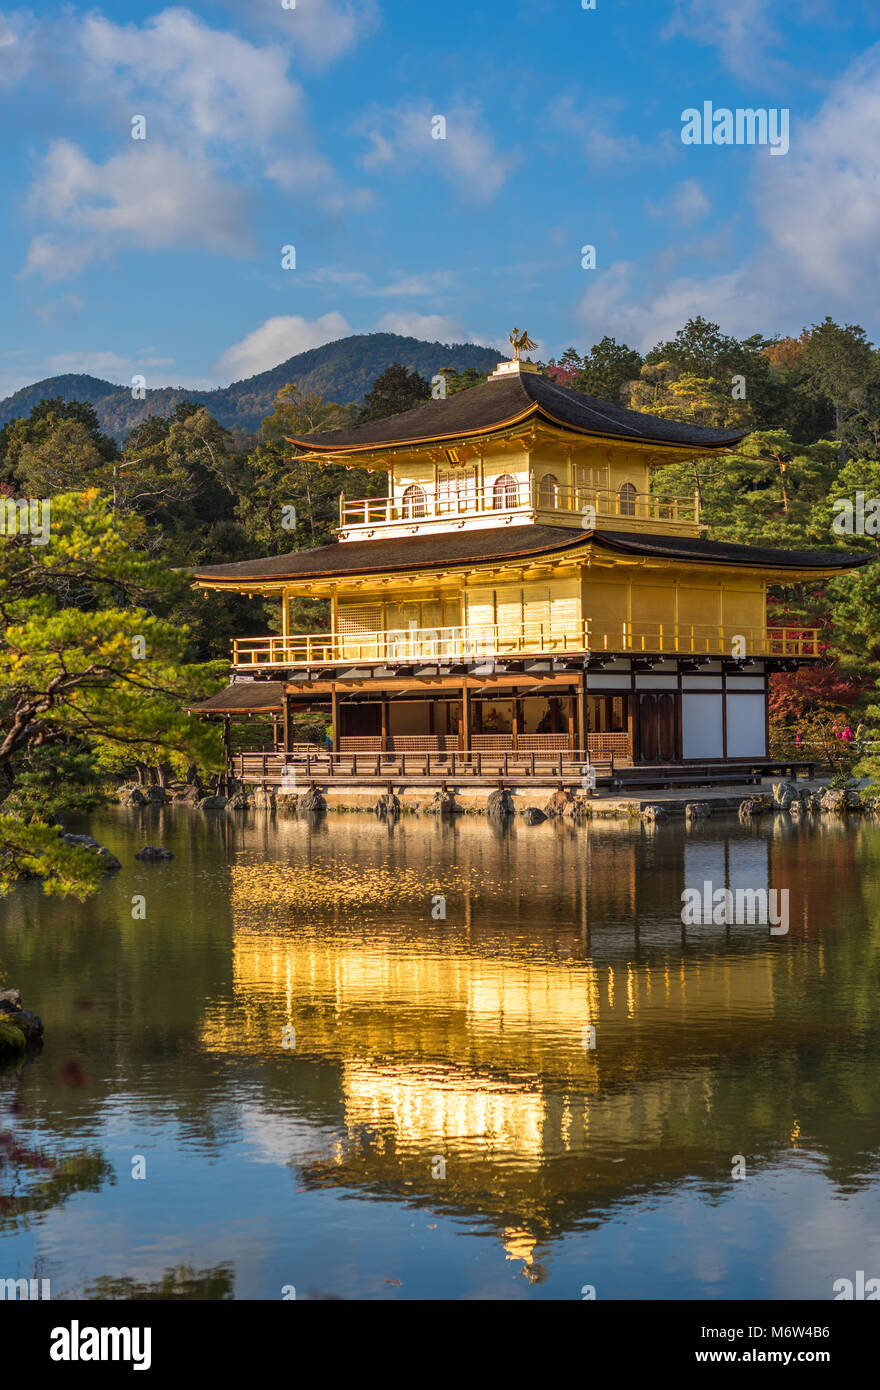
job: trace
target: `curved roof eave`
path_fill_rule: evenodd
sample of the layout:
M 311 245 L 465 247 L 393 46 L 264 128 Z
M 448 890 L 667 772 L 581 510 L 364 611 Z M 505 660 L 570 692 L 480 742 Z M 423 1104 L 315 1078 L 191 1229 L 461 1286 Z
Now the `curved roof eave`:
M 492 529 L 457 533 L 453 544 L 447 534 L 413 538 L 335 544 L 320 548 L 331 564 L 322 563 L 294 570 L 295 557 L 319 554 L 311 550 L 260 561 L 246 561 L 227 566 L 209 566 L 195 572 L 194 578 L 220 588 L 232 584 L 243 589 L 388 575 L 466 569 L 474 566 L 543 561 L 592 545 L 608 552 L 636 559 L 665 561 L 683 566 L 698 565 L 780 571 L 817 578 L 858 568 L 874 560 L 871 554 L 860 555 L 781 550 L 696 538 L 610 531 L 567 531 L 560 536 L 561 528 L 541 527 L 542 535 L 534 534 L 538 528 L 522 527 L 522 537 Z M 264 567 L 247 573 L 248 565 Z M 502 533 L 508 543 L 498 544 Z
M 564 431 L 589 439 L 637 444 L 642 443 L 655 448 L 691 453 L 695 451 L 711 453 L 729 448 L 747 436 L 752 431 L 745 429 L 718 440 L 687 442 L 661 439 L 647 434 L 639 436 L 579 428 L 554 416 L 540 402 L 532 402 L 529 407 L 514 416 L 469 430 L 460 429 L 443 434 L 436 432 L 427 435 L 361 443 L 324 443 L 316 447 L 314 439 L 285 436 L 286 441 L 312 454 L 340 454 L 380 453 L 386 450 L 424 445 L 472 437 L 484 437 L 501 433 L 536 416 L 540 416 L 546 423 Z

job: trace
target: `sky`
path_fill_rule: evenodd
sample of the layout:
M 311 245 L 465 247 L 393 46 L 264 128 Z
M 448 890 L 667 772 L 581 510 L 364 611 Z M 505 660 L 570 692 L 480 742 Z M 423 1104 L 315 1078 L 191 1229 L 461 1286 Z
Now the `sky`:
M 700 312 L 730 334 L 794 334 L 828 314 L 880 336 L 880 0 L 632 0 L 418 0 L 207 0 L 184 7 L 114 1 L 93 7 L 47 3 L 0 10 L 0 395 L 59 372 L 84 372 L 125 384 L 215 386 L 256 374 L 305 349 L 354 333 L 388 330 L 445 342 L 473 341 L 503 348 L 512 327 L 528 330 L 546 359 L 572 345 L 583 352 L 607 333 L 644 351 Z M 789 151 L 774 155 L 768 145 L 684 144 L 683 113 L 708 101 L 717 108 L 789 111 Z

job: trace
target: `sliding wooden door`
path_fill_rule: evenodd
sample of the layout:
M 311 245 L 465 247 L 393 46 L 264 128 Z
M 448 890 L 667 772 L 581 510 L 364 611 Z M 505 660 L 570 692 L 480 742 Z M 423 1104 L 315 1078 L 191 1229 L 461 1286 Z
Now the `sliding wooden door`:
M 642 692 L 639 696 L 639 751 L 640 761 L 648 763 L 663 763 L 677 760 L 680 756 L 677 737 L 678 720 L 677 715 L 677 695 L 670 692 Z

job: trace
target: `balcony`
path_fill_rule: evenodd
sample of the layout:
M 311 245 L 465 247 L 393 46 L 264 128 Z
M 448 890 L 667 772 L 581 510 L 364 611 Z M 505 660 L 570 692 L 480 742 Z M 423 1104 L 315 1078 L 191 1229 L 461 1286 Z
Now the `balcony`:
M 602 524 L 626 528 L 638 521 L 657 531 L 668 530 L 675 533 L 698 534 L 700 527 L 699 503 L 696 496 L 667 498 L 651 493 L 639 493 L 629 484 L 618 490 L 547 485 L 547 480 L 518 482 L 511 478 L 478 488 L 462 478 L 459 490 L 436 495 L 416 485 L 406 488 L 398 498 L 347 499 L 344 493 L 339 496 L 340 539 L 361 537 L 365 530 L 374 531 L 409 526 L 420 531 L 442 530 L 451 524 L 478 517 L 484 525 L 494 519 L 501 523 L 516 515 L 523 521 L 576 525 L 588 530 Z
M 624 623 L 614 626 L 600 620 L 586 621 L 563 628 L 553 622 L 402 630 L 356 634 L 311 633 L 243 638 L 233 640 L 233 665 L 240 670 L 371 664 L 391 665 L 475 663 L 512 656 L 597 655 L 663 655 L 712 657 L 808 659 L 820 656 L 820 630 L 795 628 L 737 629 L 715 625 L 677 624 L 659 625 Z

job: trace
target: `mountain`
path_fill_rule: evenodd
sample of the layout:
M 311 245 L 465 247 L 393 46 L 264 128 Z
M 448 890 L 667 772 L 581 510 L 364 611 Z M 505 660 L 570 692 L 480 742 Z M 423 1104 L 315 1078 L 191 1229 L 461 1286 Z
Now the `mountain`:
M 462 371 L 470 367 L 489 373 L 503 357 L 496 350 L 471 344 L 445 345 L 390 333 L 375 333 L 347 337 L 297 355 L 278 366 L 224 388 L 206 391 L 175 387 L 147 389 L 144 400 L 132 399 L 130 386 L 119 385 L 87 375 L 70 374 L 48 378 L 21 389 L 0 402 L 0 426 L 17 417 L 26 416 L 40 399 L 59 396 L 93 403 L 104 432 L 120 441 L 138 421 L 149 415 L 167 416 L 182 399 L 203 404 L 219 422 L 234 432 L 257 432 L 264 417 L 270 413 L 277 390 L 289 382 L 296 382 L 305 392 L 313 391 L 342 404 L 361 401 L 379 374 L 396 361 L 430 379 L 444 366 Z

